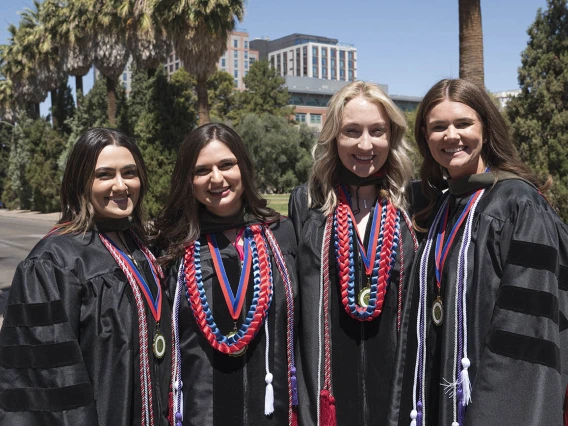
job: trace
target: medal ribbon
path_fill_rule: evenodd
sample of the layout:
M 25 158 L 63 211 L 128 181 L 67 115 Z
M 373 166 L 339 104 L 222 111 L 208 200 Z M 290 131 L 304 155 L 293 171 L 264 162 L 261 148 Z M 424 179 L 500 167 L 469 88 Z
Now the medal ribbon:
M 226 273 L 216 239 L 214 234 L 208 234 L 207 239 L 217 277 L 219 279 L 225 300 L 231 316 L 235 322 L 238 320 L 246 296 L 250 274 L 252 261 L 250 253 L 250 237 L 245 232 L 244 243 L 244 253 L 243 264 L 236 296 L 233 292 Z
M 365 270 L 367 277 L 371 276 L 373 271 L 378 241 L 379 229 L 378 223 L 380 219 L 382 211 L 382 207 L 380 203 L 376 203 L 371 224 L 371 233 L 369 239 L 367 251 L 363 244 L 364 240 L 360 236 L 355 218 L 351 208 L 350 198 L 345 186 L 341 184 L 339 193 L 341 202 L 347 203 L 348 213 L 351 219 L 356 232 L 359 250 L 361 258 L 365 266 Z
M 157 292 L 156 297 L 154 298 L 150 289 L 143 276 L 133 263 L 131 259 L 110 239 L 101 233 L 100 235 L 104 237 L 116 251 L 116 253 L 111 253 L 114 257 L 119 256 L 124 263 L 117 262 L 121 267 L 127 276 L 125 268 L 131 273 L 144 296 L 149 306 L 153 316 L 156 322 L 159 323 L 161 318 L 162 298 L 162 293 L 159 279 L 158 279 L 156 270 L 153 263 L 143 251 L 143 253 L 150 266 L 153 278 L 156 284 Z
M 478 190 L 469 199 L 465 208 L 452 228 L 448 237 L 447 241 L 443 244 L 446 232 L 446 227 L 448 220 L 450 207 L 450 203 L 446 203 L 445 211 L 443 213 L 443 220 L 438 223 L 440 223 L 438 229 L 435 247 L 435 273 L 438 291 L 440 291 L 442 274 L 445 262 L 458 230 L 464 221 L 473 206 L 484 190 Z

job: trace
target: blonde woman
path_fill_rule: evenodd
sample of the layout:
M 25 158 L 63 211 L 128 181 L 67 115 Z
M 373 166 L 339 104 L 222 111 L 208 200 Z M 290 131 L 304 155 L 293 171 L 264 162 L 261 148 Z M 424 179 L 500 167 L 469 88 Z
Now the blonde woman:
M 398 342 L 405 283 L 417 244 L 407 212 L 407 190 L 412 171 L 405 134 L 406 126 L 405 118 L 389 97 L 375 84 L 359 81 L 347 85 L 330 100 L 326 121 L 313 152 L 315 162 L 308 184 L 295 189 L 290 199 L 289 214 L 294 223 L 298 241 L 298 266 L 301 302 L 301 325 L 298 349 L 301 363 L 299 381 L 300 423 L 304 425 L 385 424 L 388 408 L 395 351 Z

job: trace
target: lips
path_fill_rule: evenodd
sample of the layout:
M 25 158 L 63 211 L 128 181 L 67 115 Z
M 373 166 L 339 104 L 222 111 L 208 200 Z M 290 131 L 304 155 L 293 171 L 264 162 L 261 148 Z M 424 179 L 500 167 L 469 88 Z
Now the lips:
M 445 153 L 452 154 L 463 151 L 467 148 L 463 146 L 458 146 L 460 147 L 450 148 L 446 148 L 441 150 Z
M 356 160 L 361 161 L 369 161 L 373 160 L 375 156 L 373 155 L 356 155 L 354 154 L 353 156 Z
M 230 190 L 230 186 L 226 186 L 226 187 L 214 189 L 209 189 L 208 192 L 214 196 L 220 196 L 224 194 Z

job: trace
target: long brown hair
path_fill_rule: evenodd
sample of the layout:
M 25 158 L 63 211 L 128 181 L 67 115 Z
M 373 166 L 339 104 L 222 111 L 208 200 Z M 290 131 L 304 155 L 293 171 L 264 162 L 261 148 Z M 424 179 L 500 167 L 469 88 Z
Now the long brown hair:
M 269 221 L 277 219 L 280 215 L 272 209 L 267 207 L 267 201 L 261 197 L 255 185 L 255 173 L 252 161 L 240 136 L 227 125 L 213 123 L 200 126 L 188 134 L 180 148 L 172 177 L 168 199 L 165 206 L 159 214 L 155 224 L 156 230 L 153 240 L 158 247 L 168 252 L 158 260 L 162 264 L 166 264 L 182 255 L 186 244 L 199 238 L 200 234 L 199 217 L 200 202 L 195 198 L 193 188 L 194 168 L 201 150 L 207 145 L 214 140 L 224 143 L 236 157 L 240 171 L 243 188 L 243 205 L 248 212 L 264 221 Z
M 132 217 L 133 227 L 140 237 L 144 239 L 143 212 L 142 203 L 148 187 L 147 172 L 141 153 L 134 140 L 117 130 L 106 128 L 94 128 L 88 130 L 81 135 L 73 147 L 68 157 L 61 185 L 61 206 L 62 216 L 56 225 L 60 233 L 85 233 L 94 226 L 94 211 L 91 201 L 91 192 L 94 179 L 96 163 L 100 153 L 105 147 L 111 145 L 123 147 L 129 150 L 133 157 L 137 166 L 139 179 L 141 184 L 139 198 L 137 203 L 133 210 Z
M 415 126 L 415 136 L 423 161 L 420 171 L 422 189 L 429 202 L 428 206 L 416 214 L 416 222 L 425 223 L 435 207 L 436 199 L 440 190 L 446 187 L 445 177 L 449 174 L 434 159 L 429 149 L 426 131 L 426 117 L 435 106 L 446 99 L 455 102 L 460 102 L 474 109 L 482 123 L 483 135 L 483 144 L 481 156 L 486 166 L 493 171 L 507 171 L 513 173 L 535 185 L 541 192 L 545 192 L 550 188 L 551 182 L 550 178 L 543 182 L 533 172 L 520 158 L 516 149 L 510 138 L 507 125 L 502 115 L 487 93 L 476 85 L 466 80 L 458 79 L 443 79 L 434 85 L 424 97 L 417 111 Z

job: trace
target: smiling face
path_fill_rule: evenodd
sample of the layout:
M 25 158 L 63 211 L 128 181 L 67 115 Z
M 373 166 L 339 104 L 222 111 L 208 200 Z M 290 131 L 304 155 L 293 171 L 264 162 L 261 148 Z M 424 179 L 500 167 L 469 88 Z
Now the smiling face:
M 368 177 L 381 169 L 387 160 L 389 152 L 390 130 L 390 120 L 383 107 L 370 102 L 362 97 L 356 97 L 348 102 L 344 108 L 340 132 L 337 138 L 337 145 L 338 155 L 343 165 L 350 171 L 361 177 Z
M 240 211 L 242 204 L 242 195 L 244 190 L 237 158 L 226 144 L 217 140 L 211 140 L 199 153 L 193 173 L 193 188 L 196 199 L 206 207 L 206 209 L 219 216 L 232 216 Z
M 94 219 L 118 219 L 128 217 L 132 214 L 139 198 L 141 185 L 138 173 L 138 168 L 132 154 L 127 148 L 108 144 L 99 154 L 95 167 L 94 178 L 91 190 L 91 202 L 95 212 Z
M 426 126 L 424 130 L 430 151 L 435 161 L 447 170 L 453 180 L 454 179 L 485 172 L 485 164 L 481 156 L 483 144 L 483 125 L 475 110 L 460 102 L 456 102 L 446 99 L 432 108 L 426 116 L 425 121 Z

